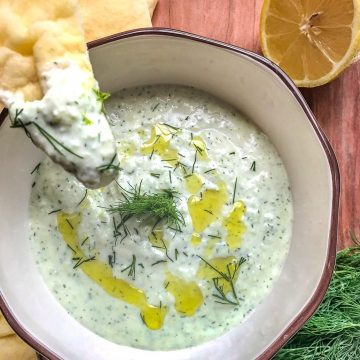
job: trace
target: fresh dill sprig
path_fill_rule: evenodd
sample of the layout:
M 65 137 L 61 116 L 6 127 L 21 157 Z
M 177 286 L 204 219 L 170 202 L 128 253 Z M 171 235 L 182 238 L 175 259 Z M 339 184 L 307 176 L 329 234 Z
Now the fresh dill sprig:
M 242 257 L 234 264 L 233 269 L 231 269 L 232 262 L 226 265 L 226 273 L 221 271 L 207 261 L 203 258 L 201 256 L 197 255 L 204 263 L 215 271 L 219 276 L 212 279 L 214 287 L 216 291 L 213 295 L 217 300 L 215 302 L 226 305 L 239 305 L 239 300 L 235 288 L 234 284 L 234 280 L 241 266 L 246 260 L 246 259 Z M 224 293 L 223 286 L 218 283 L 221 279 L 226 281 L 230 286 L 232 294 L 233 299 L 231 299 Z
M 136 274 L 136 256 L 134 255 L 132 255 L 132 262 L 125 268 L 121 270 L 121 272 L 125 272 L 125 271 L 129 270 L 128 273 L 128 277 L 130 277 L 134 280 L 135 280 Z
M 338 360 L 351 360 L 360 359 L 360 241 L 351 230 L 350 236 L 356 245 L 337 253 L 335 270 L 331 283 L 322 303 L 317 311 L 287 345 L 284 346 L 274 358 L 276 360 L 321 360 L 325 359 Z
M 239 304 L 237 299 L 234 301 L 228 298 L 224 292 L 223 287 L 223 286 L 219 284 L 219 279 L 221 278 L 213 278 L 212 281 L 213 279 L 214 288 L 218 292 L 212 295 L 217 299 L 215 302 L 226 305 L 232 305 L 236 306 Z
M 169 225 L 179 229 L 185 224 L 183 216 L 176 206 L 176 201 L 178 193 L 170 189 L 165 189 L 158 193 L 150 193 L 142 192 L 141 187 L 141 183 L 137 186 L 130 186 L 130 189 L 125 189 L 122 187 L 124 200 L 106 209 L 110 214 L 119 214 L 122 220 L 118 227 L 134 216 L 145 215 L 155 217 L 158 222 L 164 220 Z
M 193 174 L 195 169 L 196 161 L 197 163 L 197 158 L 198 148 L 196 148 L 195 152 L 194 161 L 192 166 L 192 170 L 191 173 Z
M 73 151 L 67 147 L 62 143 L 59 141 L 44 129 L 41 126 L 34 122 L 28 125 L 30 125 L 32 124 L 37 128 L 41 135 L 43 135 L 45 138 L 51 145 L 54 149 L 56 151 L 60 154 L 64 156 L 64 155 L 61 150 L 57 147 L 59 146 L 64 150 L 73 155 L 81 159 L 83 159 L 83 157 L 77 154 Z
M 83 157 L 77 154 L 58 140 L 38 124 L 32 121 L 24 123 L 20 117 L 24 109 L 16 109 L 14 118 L 11 122 L 11 128 L 22 128 L 33 143 L 35 143 L 27 127 L 33 125 L 44 138 L 46 139 L 56 152 L 65 157 L 63 150 L 83 160 Z

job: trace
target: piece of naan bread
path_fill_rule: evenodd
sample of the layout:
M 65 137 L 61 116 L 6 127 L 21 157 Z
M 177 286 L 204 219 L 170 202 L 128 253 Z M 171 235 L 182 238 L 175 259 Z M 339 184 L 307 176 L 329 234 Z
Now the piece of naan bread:
M 35 352 L 25 343 L 18 337 L 17 337 L 4 318 L 0 312 L 0 360 L 36 360 L 37 358 Z
M 55 6 L 54 1 L 28 0 L 0 0 L 0 80 L 1 88 L 15 92 L 21 92 L 27 101 L 42 99 L 42 90 L 38 79 L 32 47 L 36 39 L 36 35 L 29 25 L 37 19 L 58 19 L 61 15 L 66 15 L 66 6 L 70 5 L 64 0 L 63 14 L 59 10 L 57 14 L 50 11 L 49 16 L 46 15 L 50 5 Z M 86 41 L 92 41 L 119 32 L 136 28 L 151 26 L 151 17 L 158 0 L 80 0 L 80 12 L 85 30 Z

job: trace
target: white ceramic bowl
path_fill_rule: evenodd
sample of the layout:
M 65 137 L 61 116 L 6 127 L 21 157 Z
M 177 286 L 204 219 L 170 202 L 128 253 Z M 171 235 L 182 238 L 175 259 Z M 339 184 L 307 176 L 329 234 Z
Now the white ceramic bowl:
M 262 57 L 238 48 L 190 34 L 164 29 L 146 29 L 119 34 L 90 44 L 90 56 L 96 76 L 103 91 L 115 92 L 124 87 L 160 83 L 190 85 L 208 92 L 228 102 L 243 112 L 268 135 L 279 151 L 289 174 L 294 200 L 294 221 L 291 248 L 282 273 L 269 295 L 248 317 L 245 321 L 223 336 L 198 346 L 169 352 L 145 351 L 115 344 L 96 335 L 72 318 L 54 298 L 42 279 L 31 254 L 28 238 L 28 201 L 31 188 L 30 171 L 43 156 L 25 137 L 22 131 L 10 129 L 8 118 L 0 128 L 0 306 L 9 322 L 19 335 L 40 353 L 51 359 L 89 360 L 96 359 L 145 359 L 150 360 L 201 359 L 269 359 L 294 334 L 316 309 L 324 295 L 331 277 L 335 258 L 339 191 L 339 175 L 335 156 L 304 100 L 289 78 L 276 66 Z

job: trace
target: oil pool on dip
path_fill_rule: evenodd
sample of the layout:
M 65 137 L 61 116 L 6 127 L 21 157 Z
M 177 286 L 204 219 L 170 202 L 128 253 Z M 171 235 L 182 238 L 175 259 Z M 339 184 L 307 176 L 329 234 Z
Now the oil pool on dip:
M 184 348 L 215 338 L 241 323 L 246 317 L 269 293 L 273 283 L 279 275 L 288 252 L 292 225 L 292 200 L 287 174 L 281 159 L 267 137 L 232 107 L 205 93 L 189 87 L 162 85 L 124 89 L 107 100 L 106 109 L 116 140 L 121 169 L 117 179 L 108 186 L 95 190 L 88 190 L 71 175 L 47 159 L 36 166 L 30 207 L 31 243 L 35 259 L 48 286 L 58 300 L 74 318 L 96 333 L 113 342 L 145 349 L 164 350 Z M 154 215 L 126 216 L 115 211 L 120 204 L 131 204 L 135 196 L 171 200 L 178 222 L 160 221 Z

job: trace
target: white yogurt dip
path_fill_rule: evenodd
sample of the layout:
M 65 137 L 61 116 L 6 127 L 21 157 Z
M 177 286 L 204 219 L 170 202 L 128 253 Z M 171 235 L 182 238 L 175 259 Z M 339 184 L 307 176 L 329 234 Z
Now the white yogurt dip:
M 193 88 L 163 85 L 133 88 L 121 91 L 111 97 L 106 106 L 116 140 L 121 169 L 117 181 L 102 189 L 88 191 L 74 177 L 47 159 L 36 169 L 30 206 L 31 242 L 35 260 L 50 290 L 71 315 L 94 332 L 116 343 L 147 349 L 166 350 L 188 347 L 214 338 L 240 324 L 253 309 L 267 296 L 280 273 L 289 248 L 293 216 L 291 194 L 287 174 L 281 159 L 268 138 L 235 109 L 211 96 Z M 122 201 L 136 186 L 138 190 L 141 182 L 141 193 L 161 194 L 164 189 L 171 189 L 177 192 L 176 207 L 185 220 L 179 228 L 148 216 L 133 217 L 122 225 L 118 213 L 111 214 L 107 209 Z
M 103 109 L 103 102 L 106 94 L 99 91 L 98 84 L 90 70 L 81 68 L 75 61 L 66 59 L 60 59 L 47 64 L 46 68 L 41 75 L 41 82 L 45 95 L 41 100 L 33 101 L 24 101 L 22 94 L 14 94 L 0 89 L 0 99 L 8 106 L 13 128 L 22 128 L 35 145 L 39 147 L 54 161 L 73 174 L 87 187 L 94 188 L 106 185 L 113 180 L 117 173 L 117 163 L 115 141 Z

